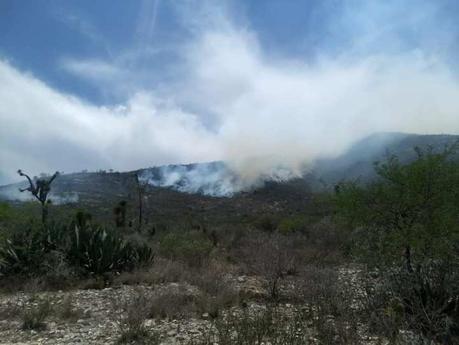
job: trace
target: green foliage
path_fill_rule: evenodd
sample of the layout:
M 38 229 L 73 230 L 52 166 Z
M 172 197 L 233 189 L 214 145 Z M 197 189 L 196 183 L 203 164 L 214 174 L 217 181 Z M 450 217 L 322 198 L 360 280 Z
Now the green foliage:
M 256 229 L 267 232 L 273 232 L 277 229 L 278 225 L 279 222 L 277 218 L 271 215 L 264 214 L 256 220 L 254 224 Z
M 0 203 L 0 223 L 10 219 L 12 210 L 11 209 L 10 205 L 4 202 Z
M 454 253 L 459 240 L 459 163 L 453 159 L 454 146 L 441 153 L 434 153 L 431 149 L 423 152 L 417 148 L 417 160 L 405 165 L 401 164 L 394 155 L 385 162 L 376 164 L 375 168 L 380 179 L 364 187 L 356 183 L 343 183 L 337 186 L 336 201 L 340 215 L 351 227 L 360 229 L 356 238 L 360 252 L 367 258 L 385 259 L 384 263 L 394 262 L 403 252 L 406 265 L 410 270 L 412 265 L 421 264 L 427 260 L 446 258 Z
M 306 217 L 302 216 L 292 216 L 284 218 L 279 222 L 278 228 L 278 231 L 281 233 L 286 235 L 292 233 L 299 232 L 303 232 L 307 229 L 308 223 Z
M 385 162 L 374 165 L 380 179 L 366 186 L 355 183 L 342 183 L 336 187 L 336 203 L 341 218 L 352 228 L 356 229 L 353 236 L 355 253 L 368 264 L 377 270 L 381 276 L 379 284 L 373 285 L 368 294 L 368 300 L 372 302 L 370 309 L 378 314 L 378 319 L 391 330 L 386 336 L 396 337 L 400 328 L 409 328 L 430 339 L 450 345 L 453 336 L 459 334 L 459 276 L 459 163 L 454 155 L 459 142 L 440 153 L 436 153 L 431 149 L 424 151 L 416 149 L 417 159 L 408 164 L 402 165 L 394 155 Z
M 213 248 L 213 243 L 204 233 L 196 231 L 188 231 L 186 232 L 172 232 L 163 236 L 160 241 L 160 253 L 165 257 L 173 259 L 181 260 L 193 266 L 201 266 L 209 256 Z
M 111 271 L 128 270 L 152 261 L 153 255 L 152 249 L 145 245 L 135 245 L 126 241 L 116 232 L 95 226 L 80 227 L 72 223 L 68 226 L 49 225 L 36 227 L 30 226 L 22 232 L 17 232 L 1 244 L 0 251 L 0 271 L 4 274 L 14 274 L 37 275 L 47 274 L 49 269 L 46 258 L 55 257 L 62 257 L 65 262 L 82 274 L 91 274 L 98 275 Z
M 59 234 L 53 231 L 52 227 L 46 228 L 42 226 L 35 227 L 30 225 L 21 232 L 16 232 L 9 238 L 4 241 L 0 248 L 0 269 L 3 274 L 15 274 L 19 273 L 23 274 L 42 273 L 42 262 L 47 253 L 54 249 L 56 245 L 53 241 L 54 239 L 53 234 Z

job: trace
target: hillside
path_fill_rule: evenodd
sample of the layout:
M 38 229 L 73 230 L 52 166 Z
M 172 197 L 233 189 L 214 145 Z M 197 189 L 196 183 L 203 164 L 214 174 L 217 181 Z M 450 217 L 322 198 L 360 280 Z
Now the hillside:
M 157 167 L 128 172 L 100 172 L 64 174 L 53 182 L 51 200 L 62 208 L 70 210 L 77 208 L 85 209 L 105 220 L 112 215 L 112 209 L 120 200 L 127 200 L 133 219 L 138 202 L 138 193 L 135 175 L 148 176 L 144 181 L 145 190 L 143 195 L 146 218 L 153 218 L 160 223 L 178 222 L 217 223 L 226 223 L 250 221 L 264 214 L 276 214 L 280 215 L 305 212 L 314 200 L 312 191 L 318 191 L 325 186 L 330 186 L 342 179 L 370 179 L 374 177 L 373 162 L 383 159 L 389 152 L 398 155 L 402 161 L 408 161 L 416 156 L 413 147 L 418 146 L 424 148 L 431 146 L 438 150 L 458 139 L 459 136 L 447 135 L 412 135 L 396 133 L 379 133 L 366 138 L 356 143 L 345 153 L 338 158 L 318 161 L 313 169 L 303 177 L 280 183 L 267 181 L 260 187 L 246 192 L 237 193 L 230 197 L 219 197 L 204 195 L 205 190 L 221 188 L 222 182 L 218 177 L 229 180 L 235 178 L 222 162 L 213 163 Z M 4 200 L 24 200 L 31 196 L 26 193 L 19 193 L 17 188 L 25 186 L 25 183 L 0 186 L 0 197 Z M 212 171 L 210 182 L 202 184 L 202 189 L 193 186 L 195 193 L 180 192 L 190 185 L 190 176 L 196 176 L 197 172 L 207 172 Z M 165 170 L 175 172 L 175 180 L 167 187 L 161 177 Z

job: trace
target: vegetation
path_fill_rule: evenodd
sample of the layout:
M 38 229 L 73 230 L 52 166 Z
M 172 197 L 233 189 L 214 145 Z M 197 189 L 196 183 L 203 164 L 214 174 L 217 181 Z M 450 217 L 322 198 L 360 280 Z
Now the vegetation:
M 44 330 L 46 327 L 45 319 L 47 318 L 51 311 L 51 307 L 48 300 L 43 300 L 45 301 L 40 301 L 35 305 L 31 308 L 26 310 L 22 313 L 22 330 L 33 330 L 37 331 Z
M 12 237 L 5 240 L 0 249 L 0 272 L 5 275 L 20 274 L 28 276 L 42 275 L 49 272 L 50 265 L 56 267 L 58 263 L 66 264 L 82 275 L 100 275 L 107 272 L 114 271 L 128 270 L 146 263 L 151 263 L 153 256 L 152 249 L 145 245 L 135 245 L 127 241 L 115 231 L 109 231 L 101 227 L 91 225 L 80 227 L 73 222 L 69 225 L 58 225 L 54 224 L 28 227 L 22 232 L 15 232 Z
M 288 189 L 269 190 L 242 196 L 234 202 L 245 206 L 232 208 L 226 199 L 197 199 L 168 191 L 169 202 L 182 205 L 183 213 L 172 215 L 150 198 L 152 191 L 130 175 L 124 183 L 132 183 L 135 193 L 119 193 L 102 205 L 57 206 L 47 222 L 36 221 L 39 215 L 38 204 L 0 204 L 0 272 L 3 285 L 9 280 L 16 290 L 25 286 L 16 282 L 40 280 L 40 289 L 58 289 L 78 286 L 89 280 L 87 287 L 107 287 L 111 285 L 138 285 L 144 289 L 133 298 L 119 299 L 115 314 L 120 336 L 117 343 L 159 344 L 160 336 L 151 329 L 149 319 L 205 319 L 209 327 L 188 344 L 364 344 L 367 337 L 392 344 L 457 344 L 459 340 L 459 163 L 455 144 L 440 152 L 433 149 L 415 149 L 416 156 L 410 162 L 393 155 L 375 165 L 376 179 L 339 182 L 333 192 L 309 193 L 307 203 Z M 42 301 L 28 304 L 20 316 L 23 329 L 43 330 L 51 309 Z M 70 298 L 61 301 L 55 315 L 70 322 L 84 315 Z M 283 194 L 283 203 L 269 199 L 280 190 Z M 253 205 L 252 213 L 243 209 L 247 205 Z M 204 210 L 217 209 L 209 217 Z M 256 198 L 268 198 L 267 205 Z M 11 313 L 0 309 L 9 318 Z M 153 193 L 166 193 L 163 189 Z
M 376 171 L 379 177 L 377 181 L 365 186 L 354 183 L 342 183 L 336 187 L 336 199 L 340 214 L 352 229 L 356 229 L 354 235 L 354 252 L 356 256 L 379 274 L 379 283 L 373 287 L 370 297 L 371 308 L 383 319 L 391 319 L 386 323 L 398 327 L 405 327 L 423 333 L 426 337 L 450 344 L 459 333 L 459 163 L 454 158 L 457 143 L 438 154 L 431 149 L 424 151 L 416 148 L 417 158 L 412 162 L 403 166 L 395 156 L 390 157 L 386 163 L 376 164 Z M 398 333 L 391 329 L 389 332 L 394 338 Z
M 49 179 L 45 177 L 40 178 L 36 178 L 35 177 L 33 181 L 27 174 L 23 173 L 21 169 L 17 171 L 20 176 L 26 177 L 29 183 L 29 187 L 21 189 L 19 188 L 20 192 L 28 191 L 40 202 L 42 210 L 42 222 L 46 223 L 48 215 L 48 195 L 51 189 L 51 184 L 54 180 L 59 174 L 59 172 L 55 172 Z

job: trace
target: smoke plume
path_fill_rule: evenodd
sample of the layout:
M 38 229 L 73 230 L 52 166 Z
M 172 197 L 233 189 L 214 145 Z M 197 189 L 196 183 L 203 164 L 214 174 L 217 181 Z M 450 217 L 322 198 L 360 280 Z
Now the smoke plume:
M 266 47 L 267 38 L 251 27 L 250 18 L 239 18 L 225 6 L 204 4 L 195 10 L 191 5 L 180 11 L 183 23 L 189 30 L 189 39 L 177 45 L 174 51 L 180 58 L 173 77 L 159 87 L 150 87 L 142 81 L 135 85 L 137 70 L 134 63 L 131 69 L 119 62 L 84 60 L 64 66 L 68 71 L 89 82 L 104 86 L 129 85 L 130 91 L 124 90 L 126 99 L 118 105 L 99 106 L 58 91 L 31 75 L 18 70 L 6 61 L 0 61 L 0 120 L 0 157 L 3 175 L 10 176 L 19 167 L 31 172 L 109 168 L 124 170 L 156 165 L 224 160 L 224 165 L 200 165 L 196 167 L 161 168 L 155 178 L 145 175 L 145 179 L 158 186 L 175 186 L 177 190 L 215 195 L 230 195 L 268 179 L 285 180 L 302 174 L 316 159 L 338 156 L 354 142 L 374 132 L 442 133 L 459 134 L 459 87 L 454 43 L 459 31 L 449 16 L 444 2 L 411 1 L 401 2 L 344 1 L 338 6 L 334 1 L 324 1 L 312 16 L 310 27 L 320 22 L 328 36 L 308 37 L 307 54 L 290 54 L 287 50 L 275 54 Z M 298 36 L 298 44 L 306 38 Z M 102 66 L 98 80 L 98 66 Z

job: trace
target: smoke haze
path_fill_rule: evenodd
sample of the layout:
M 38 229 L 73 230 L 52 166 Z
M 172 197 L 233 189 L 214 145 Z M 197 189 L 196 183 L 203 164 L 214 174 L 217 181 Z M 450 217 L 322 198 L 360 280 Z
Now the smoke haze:
M 155 165 L 201 162 L 220 160 L 225 162 L 224 168 L 205 165 L 196 170 L 162 168 L 161 175 L 151 183 L 161 186 L 171 186 L 183 181 L 178 190 L 203 192 L 212 195 L 228 195 L 266 179 L 284 180 L 301 175 L 318 157 L 332 157 L 340 154 L 354 142 L 374 132 L 404 132 L 424 134 L 459 133 L 459 86 L 456 66 L 458 27 L 447 15 L 446 2 L 398 1 L 377 2 L 345 1 L 339 6 L 334 1 L 326 1 L 311 12 L 310 25 L 321 22 L 329 36 L 308 37 L 308 55 L 292 54 L 288 49 L 273 53 L 266 44 L 268 38 L 251 25 L 250 18 L 236 13 L 234 6 L 187 2 L 176 9 L 182 26 L 188 29 L 187 40 L 174 45 L 174 54 L 179 56 L 172 77 L 150 88 L 136 66 L 128 68 L 122 60 L 67 59 L 60 62 L 62 70 L 98 87 L 110 90 L 125 99 L 115 104 L 99 105 L 56 89 L 32 74 L 16 68 L 13 61 L 0 60 L 0 154 L 2 182 L 11 182 L 18 167 L 32 173 L 107 168 L 126 170 Z M 154 9 L 155 20 L 161 16 L 160 7 Z M 219 188 L 210 190 L 207 186 L 217 184 Z

